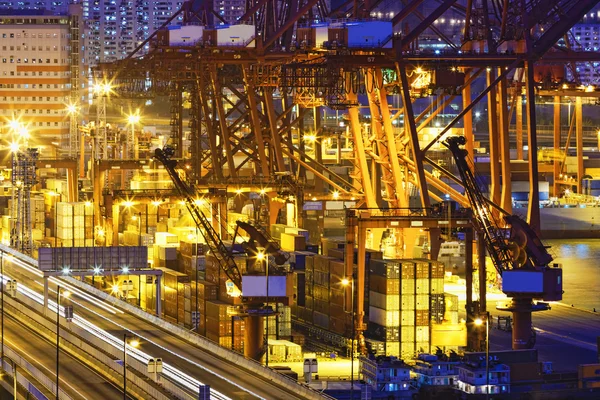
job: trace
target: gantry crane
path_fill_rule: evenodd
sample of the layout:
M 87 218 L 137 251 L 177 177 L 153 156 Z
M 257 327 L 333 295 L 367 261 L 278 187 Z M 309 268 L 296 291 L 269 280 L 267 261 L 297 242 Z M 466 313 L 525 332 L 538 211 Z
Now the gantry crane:
M 199 206 L 197 193 L 194 188 L 185 182 L 177 171 L 177 161 L 172 158 L 175 154 L 175 150 L 169 146 L 163 149 L 157 148 L 155 152 L 155 158 L 163 164 L 173 182 L 185 201 L 186 206 L 196 225 L 208 246 L 210 252 L 228 278 L 227 285 L 227 294 L 236 297 L 241 296 L 244 308 L 241 315 L 246 317 L 244 351 L 246 356 L 259 360 L 264 353 L 264 318 L 273 314 L 271 307 L 263 307 L 264 303 L 274 302 L 289 305 L 292 294 L 291 280 L 285 272 L 269 263 L 269 255 L 274 256 L 276 264 L 281 264 L 287 260 L 286 255 L 267 233 L 249 223 L 238 221 L 237 226 L 247 232 L 251 239 L 245 246 L 250 259 L 248 271 L 242 275 L 235 261 L 231 251 L 227 248 L 212 225 Z M 259 251 L 256 242 L 263 246 Z
M 513 312 L 513 336 L 512 345 L 513 349 L 531 348 L 535 343 L 535 337 L 532 333 L 532 312 L 550 309 L 548 303 L 542 302 L 534 303 L 532 300 L 557 301 L 562 299 L 562 270 L 555 264 L 551 266 L 552 258 L 536 233 L 528 223 L 518 216 L 510 214 L 486 199 L 476 181 L 474 172 L 467 161 L 467 151 L 461 147 L 467 143 L 464 136 L 453 136 L 445 140 L 444 144 L 451 151 L 473 211 L 473 223 L 485 245 L 496 270 L 502 278 L 502 291 L 511 299 L 510 303 L 496 307 L 500 310 Z M 502 220 L 498 215 L 490 206 L 502 214 Z

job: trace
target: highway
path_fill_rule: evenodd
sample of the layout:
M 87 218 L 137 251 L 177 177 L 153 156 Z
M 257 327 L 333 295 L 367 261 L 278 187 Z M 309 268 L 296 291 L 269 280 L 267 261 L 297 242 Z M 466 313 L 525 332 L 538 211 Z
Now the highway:
M 60 356 L 60 387 L 74 399 L 110 399 L 123 398 L 122 389 L 113 385 L 68 354 L 61 351 Z M 4 321 L 5 345 L 11 348 L 42 372 L 54 382 L 56 375 L 56 348 L 55 343 L 50 343 L 6 315 Z
M 166 365 L 177 370 L 176 375 L 189 387 L 191 382 L 195 380 L 211 386 L 211 390 L 220 393 L 216 398 L 247 399 L 298 399 L 302 397 L 256 375 L 250 373 L 227 360 L 222 359 L 205 350 L 198 348 L 142 319 L 119 310 L 90 295 L 81 296 L 77 290 L 73 290 L 73 296 L 70 301 L 74 307 L 75 315 L 96 326 L 112 336 L 113 341 L 121 341 L 125 332 L 140 338 L 141 348 L 132 351 L 132 356 L 143 359 L 148 355 L 162 358 Z M 5 260 L 5 274 L 22 282 L 38 293 L 43 294 L 43 280 L 39 271 L 24 267 L 20 262 Z M 56 284 L 51 279 L 50 290 L 50 301 L 56 298 Z M 67 287 L 67 283 L 61 283 L 61 287 Z

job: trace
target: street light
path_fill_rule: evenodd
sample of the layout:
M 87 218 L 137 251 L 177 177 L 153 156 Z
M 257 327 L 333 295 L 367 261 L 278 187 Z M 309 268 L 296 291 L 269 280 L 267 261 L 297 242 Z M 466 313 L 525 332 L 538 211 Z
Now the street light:
M 265 343 L 266 341 L 265 362 L 265 366 L 268 367 L 269 343 L 268 344 L 269 334 L 269 319 L 270 313 L 268 312 L 269 302 L 269 274 L 268 267 L 267 258 L 262 248 L 261 248 L 256 255 L 256 259 L 262 264 L 264 261 L 266 280 L 266 299 L 267 297 L 266 306 L 267 313 L 266 320 L 266 336 Z
M 57 298 L 56 321 L 56 399 L 59 400 L 59 365 L 60 343 L 60 311 L 61 295 L 66 298 L 70 297 L 70 292 L 66 291 L 62 292 L 61 286 L 57 286 Z M 67 313 L 67 310 L 65 306 L 65 317 L 68 322 L 71 317 L 72 319 L 72 308 L 70 313 Z
M 123 369 L 124 381 L 123 386 L 124 400 L 127 400 L 127 379 L 126 375 L 127 367 L 127 344 L 129 344 L 131 347 L 136 348 L 139 346 L 139 340 L 133 337 L 131 341 L 127 343 L 127 338 L 130 337 L 127 333 L 124 333 L 123 346 L 124 357 L 123 364 Z
M 474 320 L 475 326 L 480 326 L 485 323 L 486 331 L 486 399 L 490 398 L 489 397 L 489 393 L 490 389 L 489 384 L 489 316 L 490 318 L 489 312 L 486 312 L 485 317 L 485 321 L 481 317 Z
M 341 282 L 344 287 L 351 286 L 351 308 L 352 322 L 351 345 L 351 399 L 353 399 L 354 389 L 354 353 L 355 333 L 355 329 L 354 306 L 354 279 L 343 278 Z

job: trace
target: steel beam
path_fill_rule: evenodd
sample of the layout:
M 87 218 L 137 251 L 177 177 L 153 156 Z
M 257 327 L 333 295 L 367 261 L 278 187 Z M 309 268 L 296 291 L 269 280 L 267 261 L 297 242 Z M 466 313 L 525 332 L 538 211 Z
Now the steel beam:
M 576 121 L 575 125 L 576 137 L 576 147 L 577 169 L 577 193 L 582 194 L 582 180 L 584 175 L 583 154 L 583 122 L 582 101 L 582 97 L 576 97 L 575 109 Z
M 527 220 L 532 229 L 539 235 L 540 229 L 539 192 L 539 176 L 538 172 L 537 141 L 535 97 L 534 67 L 532 61 L 526 62 L 526 69 L 527 127 L 528 144 L 529 174 L 529 181 L 530 187 Z
M 350 120 L 350 129 L 352 133 L 353 142 L 355 146 L 356 155 L 361 176 L 361 183 L 368 209 L 369 208 L 377 208 L 378 206 L 375 195 L 372 188 L 372 184 L 365 152 L 362 130 L 359 118 L 358 107 L 351 107 L 348 109 L 348 113 Z M 354 104 L 357 102 L 357 97 L 356 93 L 351 92 L 347 94 L 347 99 Z
M 266 115 L 268 120 L 271 139 L 272 143 L 271 150 L 274 154 L 278 172 L 282 172 L 286 171 L 285 165 L 281 151 L 281 142 L 280 133 L 277 124 L 277 118 L 273 101 L 273 88 L 264 88 L 264 100 Z
M 554 145 L 553 164 L 553 196 L 558 197 L 559 186 L 557 182 L 560 178 L 561 168 L 561 161 L 558 155 L 561 149 L 561 96 L 554 96 L 553 119 L 553 141 Z
M 229 171 L 229 176 L 236 178 L 236 173 L 235 164 L 231 148 L 229 129 L 227 125 L 227 121 L 223 105 L 222 92 L 218 75 L 216 65 L 211 66 L 211 78 L 214 94 L 213 100 L 219 120 L 220 131 L 221 135 L 221 144 L 224 149 Z
M 415 163 L 417 180 L 420 193 L 422 207 L 426 208 L 430 208 L 430 201 L 427 187 L 427 183 L 423 166 L 423 158 L 424 152 L 420 148 L 419 141 L 410 94 L 410 90 L 405 68 L 401 59 L 400 61 L 396 63 L 396 69 L 401 80 L 401 84 L 405 119 L 405 126 L 409 131 L 411 142 L 412 155 Z
M 507 89 L 508 83 L 506 78 L 503 78 L 499 84 L 498 108 L 500 143 L 499 142 L 500 158 L 500 170 L 502 178 L 502 184 L 500 198 L 500 206 L 510 214 L 512 214 L 512 182 L 510 156 L 509 118 L 508 103 L 508 93 Z

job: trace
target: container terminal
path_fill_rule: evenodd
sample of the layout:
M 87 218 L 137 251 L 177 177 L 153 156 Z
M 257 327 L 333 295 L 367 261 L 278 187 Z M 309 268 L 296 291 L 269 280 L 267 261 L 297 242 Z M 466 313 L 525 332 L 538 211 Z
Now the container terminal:
M 0 64 L 3 149 L 0 185 L 0 261 L 2 280 L 2 394 L 40 398 L 247 399 L 335 398 L 340 399 L 591 399 L 600 398 L 600 316 L 596 311 L 593 284 L 585 299 L 572 300 L 570 278 L 597 281 L 597 263 L 579 273 L 577 257 L 562 266 L 554 243 L 576 238 L 587 251 L 600 241 L 600 122 L 597 115 L 600 93 L 594 81 L 600 54 L 594 45 L 600 30 L 598 0 L 347 1 L 279 1 L 245 3 L 236 23 L 227 23 L 211 2 L 185 1 L 159 26 L 114 60 L 91 63 L 85 54 L 92 42 L 84 5 L 73 4 L 62 17 L 8 10 L 0 25 L 0 34 L 18 54 Z M 50 71 L 56 71 L 55 104 L 45 95 L 27 106 L 29 88 L 51 88 Z M 60 67 L 26 53 L 35 48 L 63 52 Z

